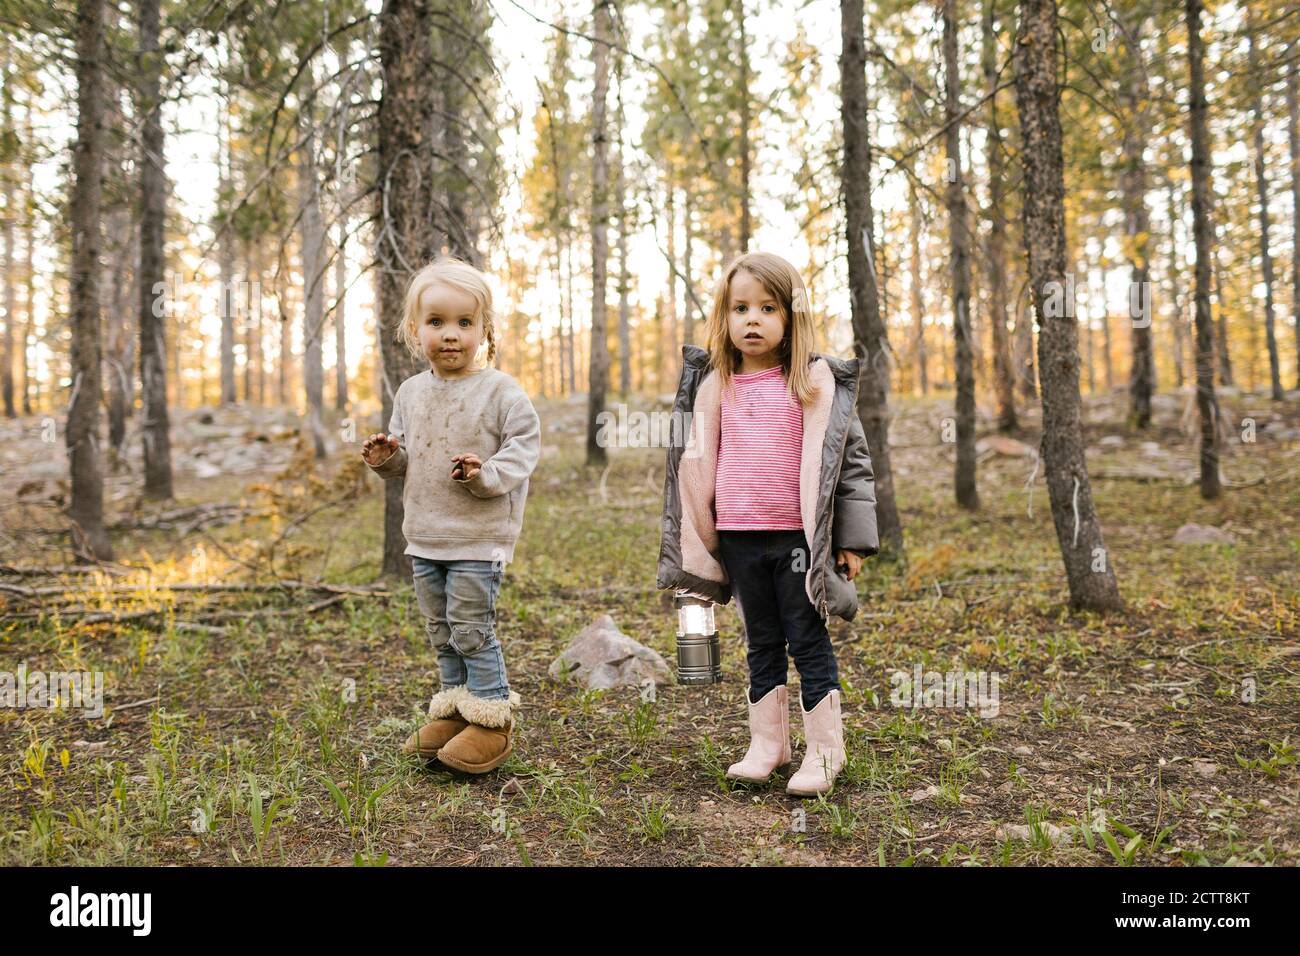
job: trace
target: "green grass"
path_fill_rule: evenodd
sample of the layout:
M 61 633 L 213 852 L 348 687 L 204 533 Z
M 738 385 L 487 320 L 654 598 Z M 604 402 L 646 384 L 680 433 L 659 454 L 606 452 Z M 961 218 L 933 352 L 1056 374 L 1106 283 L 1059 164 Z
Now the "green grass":
M 924 435 L 937 401 L 901 403 L 897 429 L 912 436 L 894 454 L 909 559 L 865 562 L 858 619 L 830 626 L 842 677 L 849 759 L 832 795 L 812 802 L 785 796 L 786 770 L 764 786 L 734 786 L 724 771 L 746 748 L 744 650 L 734 605 L 718 610 L 725 682 L 710 689 L 660 685 L 650 701 L 636 687 L 596 692 L 547 677 L 547 667 L 576 632 L 601 614 L 672 662 L 674 617 L 654 585 L 662 501 L 662 452 L 614 449 L 601 496 L 599 471 L 582 467 L 580 432 L 548 433 L 549 454 L 532 481 L 524 532 L 498 602 L 498 626 L 512 685 L 524 699 L 512 756 L 498 772 L 474 779 L 400 756 L 399 744 L 422 717 L 436 671 L 408 580 L 387 582 L 387 594 L 352 594 L 310 611 L 325 595 L 308 591 L 170 592 L 167 583 L 302 580 L 368 586 L 377 581 L 382 507 L 378 478 L 307 462 L 242 493 L 274 513 L 174 540 L 164 532 L 119 532 L 118 556 L 142 567 L 139 575 L 65 578 L 68 599 L 44 599 L 45 616 L 0 621 L 0 669 L 104 671 L 107 715 L 94 721 L 68 711 L 0 710 L 0 863 L 21 865 L 190 864 L 626 864 L 1111 865 L 1296 864 L 1300 846 L 1295 745 L 1300 696 L 1294 657 L 1300 632 L 1300 483 L 1293 479 L 1232 489 L 1212 503 L 1181 483 L 1096 480 L 1092 486 L 1126 607 L 1112 616 L 1070 612 L 1041 475 L 1029 509 L 1026 463 L 996 457 L 980 465 L 981 512 L 962 515 L 952 503 L 950 465 Z M 922 668 L 1002 673 L 999 715 L 985 719 L 969 710 L 892 707 L 890 673 Z M 1287 474 L 1297 450 L 1264 441 L 1227 457 L 1229 474 Z M 1190 520 L 1240 532 L 1236 547 L 1181 548 L 1171 534 Z M 89 624 L 50 612 L 59 607 L 167 614 Z M 1089 466 L 1123 471 L 1128 452 L 1108 452 Z M 1002 824 L 1029 826 L 1030 840 L 998 839 Z M 145 582 L 148 564 L 153 588 L 119 595 L 105 588 Z M 60 578 L 2 578 L 5 583 L 48 587 Z M 1047 839 L 1047 825 L 1073 829 L 1068 844 Z M 802 728 L 792 707 L 796 767 L 802 756 Z M 561 413 L 539 401 L 548 429 Z M 31 609 L 5 594 L 7 614 Z M 1254 702 L 1242 702 L 1244 681 L 1254 681 Z M 1089 437 L 1126 431 L 1095 425 Z

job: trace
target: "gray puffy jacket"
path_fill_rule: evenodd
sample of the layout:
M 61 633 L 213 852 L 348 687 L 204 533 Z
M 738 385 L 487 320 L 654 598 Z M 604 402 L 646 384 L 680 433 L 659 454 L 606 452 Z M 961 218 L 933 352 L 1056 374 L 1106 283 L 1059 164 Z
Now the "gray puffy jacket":
M 857 587 L 835 568 L 835 550 L 844 549 L 871 556 L 879 551 L 875 506 L 874 477 L 864 433 L 855 410 L 859 361 L 814 354 L 809 371 L 817 393 L 803 411 L 803 439 L 800 469 L 800 509 L 811 552 L 805 584 L 810 601 L 826 621 L 831 613 L 851 621 L 858 610 Z M 716 526 L 715 485 L 721 419 L 719 382 L 706 350 L 688 344 L 683 347 L 684 364 L 674 406 L 665 482 L 661 548 L 657 571 L 657 588 L 687 591 L 724 605 L 731 600 L 731 585 L 721 559 Z

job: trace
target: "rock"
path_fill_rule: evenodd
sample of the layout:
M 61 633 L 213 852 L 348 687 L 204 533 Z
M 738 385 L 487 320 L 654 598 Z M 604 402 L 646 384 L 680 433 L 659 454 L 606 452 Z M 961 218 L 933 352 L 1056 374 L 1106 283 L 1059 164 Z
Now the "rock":
M 1221 544 L 1232 544 L 1236 543 L 1236 537 L 1232 534 L 1215 527 L 1190 523 L 1182 526 L 1178 529 L 1173 538 L 1174 543 L 1186 545 Z
M 976 442 L 976 453 L 991 451 L 995 454 L 1010 457 L 1035 457 L 1037 453 L 1034 448 L 1022 442 L 1004 435 L 989 435 Z
M 1124 443 L 1124 437 L 1117 435 L 1107 435 L 1100 439 L 1099 444 L 1100 447 L 1121 447 Z
M 1013 840 L 1030 841 L 1032 837 L 1030 826 L 1023 824 L 1003 824 L 998 826 L 995 832 L 995 837 L 1000 840 Z M 1071 842 L 1073 834 L 1073 829 L 1068 827 L 1064 828 L 1055 825 L 1049 822 L 1041 822 L 1039 826 L 1044 835 L 1054 844 L 1067 844 Z
M 551 665 L 548 672 L 553 678 L 561 678 L 567 675 L 584 683 L 587 688 L 607 689 L 622 686 L 640 686 L 647 678 L 659 683 L 672 682 L 671 670 L 660 655 L 619 631 L 610 615 L 602 615 L 574 637 L 562 654 Z

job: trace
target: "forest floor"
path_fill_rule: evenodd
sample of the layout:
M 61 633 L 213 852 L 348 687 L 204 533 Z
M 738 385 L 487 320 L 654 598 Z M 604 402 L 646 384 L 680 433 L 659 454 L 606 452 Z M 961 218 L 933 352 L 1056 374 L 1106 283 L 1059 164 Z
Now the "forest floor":
M 1126 609 L 1108 616 L 1070 612 L 1042 474 L 1013 442 L 985 441 L 979 471 L 980 511 L 963 513 L 952 501 L 952 447 L 940 441 L 950 399 L 900 399 L 891 439 L 908 560 L 865 562 L 858 618 L 831 626 L 840 666 L 849 761 L 830 797 L 802 802 L 784 794 L 785 770 L 766 787 L 730 786 L 723 771 L 746 747 L 744 648 L 734 604 L 718 611 L 726 678 L 720 686 L 588 691 L 548 678 L 547 667 L 575 634 L 601 614 L 672 662 L 675 614 L 656 588 L 663 449 L 613 449 L 607 473 L 582 467 L 584 399 L 536 401 L 545 426 L 545 455 L 532 481 L 522 537 L 498 602 L 498 628 L 513 686 L 523 698 L 513 754 L 497 772 L 471 779 L 400 755 L 400 742 L 419 723 L 436 675 L 409 581 L 381 581 L 382 483 L 360 464 L 358 441 L 378 421 L 331 433 L 331 456 L 314 464 L 287 415 L 243 409 L 188 410 L 176 420 L 177 499 L 165 505 L 139 504 L 139 467 L 131 460 L 105 484 L 118 564 L 94 574 L 69 571 L 62 440 L 36 416 L 0 423 L 0 672 L 103 671 L 105 715 L 94 719 L 72 709 L 0 708 L 0 864 L 927 864 L 1091 865 L 1297 864 L 1300 847 L 1300 395 L 1276 406 L 1261 395 L 1224 395 L 1226 494 L 1207 504 L 1196 491 L 1194 424 L 1184 395 L 1159 395 L 1155 425 L 1140 435 L 1125 427 L 1122 394 L 1086 401 L 1092 486 Z M 996 716 L 971 708 L 894 706 L 890 675 L 917 668 L 1000 675 Z M 1185 523 L 1216 526 L 1232 541 L 1188 546 L 1172 539 Z M 1036 446 L 1036 412 L 1017 437 Z M 796 710 L 791 719 L 798 763 L 803 739 Z

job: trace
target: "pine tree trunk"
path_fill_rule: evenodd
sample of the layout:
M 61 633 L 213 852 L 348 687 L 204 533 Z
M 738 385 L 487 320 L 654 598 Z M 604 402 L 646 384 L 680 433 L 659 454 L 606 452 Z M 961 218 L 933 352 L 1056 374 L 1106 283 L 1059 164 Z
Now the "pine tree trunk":
M 1170 181 L 1167 186 L 1168 214 L 1170 223 L 1169 272 L 1173 358 L 1176 387 L 1180 389 L 1185 385 L 1186 324 L 1183 312 L 1181 273 L 1182 265 L 1178 252 L 1177 224 L 1182 222 L 1182 212 L 1176 200 L 1174 184 Z
M 218 240 L 218 255 L 221 287 L 219 296 L 220 316 L 220 403 L 224 405 L 237 403 L 234 347 L 235 339 L 235 320 L 237 309 L 237 280 L 234 274 L 234 234 L 231 222 L 223 222 L 218 228 L 222 231 Z M 218 194 L 223 205 L 231 192 L 231 170 L 232 164 L 230 106 L 231 92 L 226 85 L 219 107 L 219 154 L 218 159 L 219 175 Z M 228 41 L 225 46 L 229 56 Z
M 1195 269 L 1195 305 L 1197 401 L 1201 432 L 1200 458 L 1200 489 L 1203 498 L 1212 499 L 1220 495 L 1218 431 L 1218 409 L 1213 380 L 1213 319 L 1210 300 L 1212 252 L 1212 229 L 1210 221 L 1210 153 L 1207 128 L 1207 107 L 1203 66 L 1203 48 L 1200 30 L 1202 0 L 1186 0 L 1190 86 L 1189 133 L 1192 147 L 1191 165 L 1193 228 L 1197 257 Z
M 741 179 L 740 190 L 740 203 L 741 207 L 739 247 L 742 254 L 748 252 L 751 239 L 751 152 L 749 131 L 751 122 L 750 81 L 750 66 L 744 0 L 735 0 L 735 14 L 738 26 L 739 40 L 738 48 L 739 72 L 740 124 L 739 134 Z
M 920 207 L 915 185 L 909 182 L 910 299 L 913 322 L 913 334 L 917 384 L 922 395 L 928 395 L 927 355 L 925 338 L 922 276 L 921 221 Z
M 595 0 L 593 12 L 595 41 L 593 45 L 594 85 L 592 116 L 592 142 L 593 146 L 591 228 L 592 270 L 592 313 L 590 343 L 586 460 L 588 465 L 604 465 L 607 458 L 605 449 L 598 441 L 598 417 L 605 409 L 609 361 L 607 338 L 608 317 L 606 295 L 607 291 L 609 210 L 608 179 L 609 168 L 608 144 L 607 95 L 610 73 L 608 41 L 611 33 L 611 0 Z
M 675 188 L 671 165 L 666 171 L 667 251 L 669 273 L 668 278 L 667 318 L 668 324 L 668 349 L 665 357 L 666 369 L 663 379 L 665 387 L 660 391 L 667 391 L 678 378 L 678 364 L 681 359 L 681 339 L 678 326 L 678 279 L 677 272 Z
M 0 394 L 3 398 L 4 413 L 7 418 L 16 418 L 14 378 L 13 374 L 15 341 L 16 269 L 14 215 L 15 210 L 14 165 L 7 157 L 0 172 L 3 177 L 4 215 L 0 230 L 3 234 L 4 252 L 4 317 L 3 340 L 0 350 Z M 11 64 L 10 59 L 10 42 L 7 37 L 3 42 L 3 56 L 0 60 L 0 78 L 3 82 L 3 115 L 0 119 L 0 135 L 8 137 L 13 133 Z
M 960 145 L 960 112 L 958 65 L 956 0 L 943 0 L 943 52 L 945 67 L 945 152 L 948 165 L 946 203 L 949 221 L 954 318 L 956 442 L 955 495 L 957 503 L 963 508 L 974 509 L 980 507 L 976 483 L 975 438 L 975 385 L 971 336 L 969 242 L 968 219 Z
M 1032 303 L 1018 294 L 1015 322 L 1013 334 L 1015 379 L 1022 399 L 1032 401 L 1038 399 L 1037 374 L 1035 359 L 1034 332 L 1034 319 Z M 1020 287 L 1027 292 L 1028 278 L 1025 286 Z
M 1271 396 L 1274 401 L 1282 401 L 1284 397 L 1281 381 L 1278 348 L 1275 329 L 1274 292 L 1274 276 L 1269 237 L 1270 222 L 1268 186 L 1266 176 L 1264 137 L 1264 92 L 1257 84 L 1253 103 L 1254 133 L 1254 168 L 1257 192 L 1259 227 L 1259 248 L 1262 276 L 1265 289 L 1264 318 L 1266 344 L 1269 361 Z M 1248 51 L 1249 75 L 1259 78 L 1256 32 L 1250 29 L 1250 9 L 1247 5 Z
M 120 466 L 122 448 L 125 440 L 128 403 L 133 399 L 130 357 L 130 333 L 126 319 L 126 296 L 130 285 L 125 281 L 115 281 L 118 276 L 125 280 L 129 273 L 129 260 L 133 251 L 130 239 L 132 231 L 129 214 L 122 208 L 116 208 L 106 217 L 108 230 L 113 238 L 108 243 L 113 254 L 105 259 L 102 288 L 110 290 L 104 320 L 105 339 L 104 364 L 108 426 L 108 444 L 107 465 L 110 472 L 117 472 Z M 114 124 L 124 122 L 120 114 L 110 117 Z M 112 162 L 105 162 L 105 178 L 113 168 Z
M 1077 329 L 1072 297 L 1066 295 L 1066 250 L 1063 161 L 1057 73 L 1057 15 L 1055 0 L 1020 0 L 1020 19 L 1014 50 L 1016 96 L 1023 139 L 1021 157 L 1024 168 L 1024 243 L 1028 259 L 1030 290 L 1039 327 L 1039 366 L 1042 383 L 1042 453 L 1053 519 L 1067 575 L 1071 607 L 1101 610 L 1122 606 L 1111 561 L 1105 549 L 1085 463 L 1080 413 Z
M 684 190 L 683 226 L 684 234 L 684 249 L 682 273 L 685 290 L 684 301 L 685 309 L 683 315 L 683 344 L 695 344 L 694 339 L 695 309 L 690 287 L 693 265 L 693 209 L 692 192 L 689 182 Z
M 321 213 L 316 158 L 315 123 L 311 99 L 307 99 L 301 106 L 301 117 L 303 141 L 299 149 L 298 177 L 300 208 L 300 237 L 303 279 L 305 286 L 303 321 L 303 386 L 306 402 L 307 424 L 313 441 L 315 458 L 322 459 L 326 456 L 323 423 L 323 348 L 326 266 L 324 250 L 325 234 Z M 309 73 L 305 81 L 312 81 Z
M 1003 144 L 995 91 L 999 83 L 997 33 L 994 28 L 995 0 L 983 0 L 983 28 L 981 62 L 989 103 L 987 128 L 987 162 L 989 181 L 989 233 L 986 252 L 985 274 L 989 292 L 989 312 L 994 388 L 997 400 L 997 427 L 1000 432 L 1015 431 L 1018 427 L 1015 405 L 1013 370 L 1007 325 L 1006 246 L 1006 228 L 1003 171 Z
M 1144 143 L 1150 134 L 1146 72 L 1140 45 L 1146 19 L 1144 14 L 1136 13 L 1125 29 L 1128 55 L 1125 66 L 1127 75 L 1124 90 L 1126 109 L 1122 149 L 1123 161 L 1122 187 L 1130 267 L 1130 288 L 1128 307 L 1131 329 L 1131 363 L 1129 379 L 1130 424 L 1137 429 L 1148 428 L 1151 418 L 1151 397 L 1155 387 L 1154 357 L 1151 332 L 1152 304 L 1149 269 L 1150 221 L 1146 198 L 1148 178 L 1142 153 Z
M 24 262 L 25 316 L 24 331 L 20 353 L 21 367 L 22 413 L 29 416 L 39 403 L 39 381 L 33 378 L 29 349 L 32 345 L 36 330 L 35 321 L 35 303 L 36 299 L 34 257 L 35 236 L 34 223 L 34 172 L 29 164 L 24 199 L 24 244 L 25 258 Z M 30 106 L 28 111 L 27 134 L 30 142 Z
M 346 352 L 346 310 L 347 288 L 346 263 L 347 224 L 346 217 L 341 217 L 338 226 L 338 236 L 335 246 L 334 281 L 334 305 L 332 321 L 335 334 L 335 407 L 340 413 L 347 411 L 349 404 Z
M 111 560 L 114 552 L 103 522 L 103 470 L 98 438 L 101 405 L 100 224 L 104 102 L 104 0 L 80 0 L 76 12 L 77 133 L 74 152 L 74 177 L 70 213 L 72 231 L 71 310 L 71 369 L 73 381 L 65 434 L 70 467 L 71 491 L 69 514 L 73 527 L 73 547 L 78 559 Z
M 437 254 L 439 228 L 421 197 L 421 188 L 427 190 L 433 166 L 428 135 L 436 114 L 436 88 L 427 81 L 433 68 L 431 43 L 432 17 L 428 0 L 387 0 L 379 16 L 379 38 L 382 87 L 378 115 L 378 162 L 379 214 L 388 218 L 378 226 L 388 230 L 394 242 L 379 242 L 377 252 L 380 338 L 384 384 L 382 399 L 384 428 L 391 419 L 394 394 L 399 384 L 420 370 L 420 364 L 396 339 L 410 273 L 402 261 L 424 263 Z M 385 481 L 384 575 L 410 577 L 411 567 L 401 529 L 403 516 L 403 482 Z
M 255 363 L 254 382 L 254 391 L 250 394 L 255 394 L 257 406 L 266 406 L 266 380 L 265 367 L 266 357 L 264 335 L 263 247 L 259 237 L 252 242 L 251 265 L 252 279 L 250 283 L 250 321 L 252 325 L 250 340 L 249 363 Z
M 1109 309 L 1107 274 L 1106 267 L 1101 267 L 1101 297 L 1102 305 L 1100 317 L 1102 326 L 1103 360 L 1107 394 L 1114 390 L 1114 373 L 1112 339 L 1111 332 L 1111 317 Z
M 625 402 L 632 387 L 632 354 L 630 324 L 630 278 L 628 270 L 628 227 L 629 211 L 626 201 L 626 189 L 623 141 L 622 135 L 624 118 L 621 108 L 617 113 L 618 139 L 615 204 L 618 218 L 618 237 L 617 241 L 619 310 L 620 392 Z M 645 383 L 642 375 L 642 388 Z
M 1209 220 L 1210 241 L 1213 248 L 1212 275 L 1214 300 L 1218 305 L 1219 316 L 1213 331 L 1220 382 L 1225 387 L 1233 386 L 1235 381 L 1228 344 L 1227 325 L 1227 312 L 1222 282 L 1223 267 L 1219 257 L 1222 243 L 1218 241 L 1218 226 L 1214 220 L 1214 197 L 1212 191 L 1206 197 L 1207 216 Z
M 1296 388 L 1300 390 L 1300 95 L 1297 60 L 1293 55 L 1288 66 L 1286 85 L 1291 188 L 1293 204 L 1292 226 L 1293 238 L 1292 265 L 1292 306 L 1296 346 Z
M 855 350 L 860 360 L 857 411 L 866 438 L 875 478 L 878 532 L 882 551 L 901 555 L 903 547 L 902 527 L 897 509 L 888 439 L 890 416 L 888 401 L 890 358 L 886 329 L 881 317 L 876 276 L 873 263 L 872 212 L 870 197 L 870 143 L 867 137 L 867 112 L 866 63 L 862 0 L 841 0 L 842 51 L 840 61 L 841 85 L 841 116 L 844 133 L 844 153 L 841 175 L 842 190 L 845 198 L 847 253 Z

